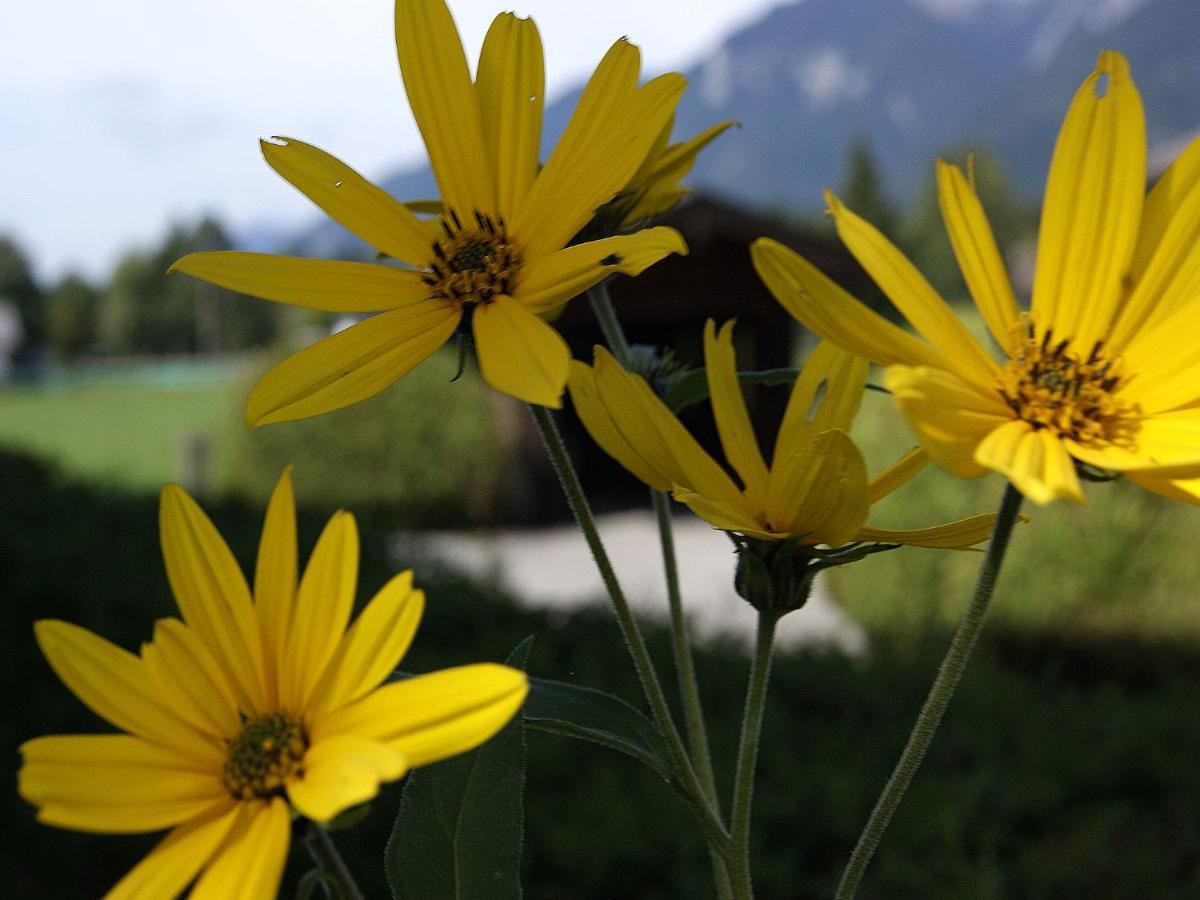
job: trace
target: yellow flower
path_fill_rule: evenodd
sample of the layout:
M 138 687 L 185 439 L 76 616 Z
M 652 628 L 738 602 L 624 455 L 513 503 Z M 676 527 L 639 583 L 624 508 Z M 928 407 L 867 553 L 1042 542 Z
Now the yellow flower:
M 963 278 L 991 335 L 1007 357 L 999 361 L 973 338 L 915 267 L 878 231 L 827 194 L 840 238 L 923 338 L 914 337 L 861 305 L 795 253 L 765 238 L 751 248 L 757 270 L 779 301 L 810 330 L 887 367 L 886 384 L 932 459 L 954 474 L 971 478 L 991 469 L 1002 473 L 1027 497 L 1041 506 L 1059 497 L 1083 503 L 1077 464 L 1120 473 L 1154 492 L 1192 503 L 1200 502 L 1200 365 L 1195 336 L 1200 329 L 1200 142 L 1192 142 L 1145 198 L 1145 134 L 1141 102 L 1124 57 L 1106 50 L 1075 96 L 1060 131 L 1047 180 L 1030 311 L 1020 311 L 994 237 L 970 179 L 953 165 L 937 163 L 940 207 Z
M 296 354 L 272 369 L 253 390 L 246 411 L 247 424 L 257 425 L 312 416 L 366 399 L 398 380 L 460 330 L 472 333 L 483 378 L 495 389 L 531 403 L 559 407 L 570 354 L 561 336 L 541 317 L 614 272 L 635 275 L 670 253 L 687 253 L 679 233 L 663 227 L 567 247 L 569 241 L 634 175 L 673 111 L 687 83 L 680 74 L 665 74 L 638 88 L 640 52 L 623 38 L 611 47 L 590 80 L 559 143 L 540 170 L 538 160 L 544 92 L 542 48 L 535 23 L 507 13 L 497 16 L 488 32 L 473 82 L 456 28 L 443 0 L 396 0 L 396 38 L 401 75 L 440 190 L 442 214 L 435 223 L 421 221 L 407 208 L 324 151 L 287 137 L 261 144 L 268 164 L 339 223 L 387 256 L 408 266 L 314 260 L 237 252 L 189 254 L 171 268 L 256 297 L 331 312 L 381 312 Z
M 349 626 L 357 579 L 358 540 L 353 516 L 341 511 L 329 520 L 298 583 L 295 515 L 290 473 L 284 472 L 267 509 L 252 593 L 227 546 L 201 508 L 179 487 L 169 486 L 162 493 L 160 524 L 167 574 L 183 618 L 157 621 L 153 638 L 137 656 L 69 622 L 42 620 L 35 625 L 39 645 L 58 676 L 93 711 L 125 733 L 42 737 L 24 743 L 19 790 L 45 824 L 91 832 L 138 833 L 170 828 L 169 834 L 107 895 L 111 898 L 176 896 L 198 877 L 191 897 L 256 900 L 275 894 L 288 850 L 292 811 L 320 823 L 376 795 L 380 782 L 396 780 L 409 769 L 463 752 L 488 739 L 515 714 L 528 690 L 524 673 L 496 664 L 468 665 L 381 686 L 404 654 L 421 618 L 424 599 L 408 572 L 392 578 Z
M 854 542 L 877 542 L 944 548 L 967 547 L 987 538 L 995 516 L 987 515 L 923 529 L 895 531 L 866 525 L 869 507 L 911 479 L 925 465 L 924 453 L 915 449 L 873 480 L 868 480 L 865 461 L 847 433 L 864 391 L 867 363 L 826 342 L 817 347 L 796 381 L 776 441 L 770 467 L 765 463 L 753 431 L 737 376 L 730 321 L 718 332 L 710 319 L 705 328 L 706 371 L 713 412 L 726 458 L 740 481 L 740 485 L 702 448 L 642 378 L 623 369 L 605 349 L 596 347 L 594 368 L 573 360 L 569 389 L 578 414 L 596 443 L 654 490 L 670 491 L 697 515 L 722 530 L 769 541 L 796 539 L 803 545 L 838 547 Z
M 698 155 L 706 146 L 738 122 L 730 120 L 713 125 L 684 142 L 668 143 L 674 123 L 672 117 L 660 134 L 638 170 L 619 194 L 596 214 L 601 232 L 615 233 L 643 222 L 672 209 L 690 190 L 681 186 L 681 182 L 691 171 Z

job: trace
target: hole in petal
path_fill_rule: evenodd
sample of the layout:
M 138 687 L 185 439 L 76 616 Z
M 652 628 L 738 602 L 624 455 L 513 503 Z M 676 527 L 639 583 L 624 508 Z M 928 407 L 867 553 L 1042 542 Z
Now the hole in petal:
M 815 390 L 813 398 L 806 413 L 805 422 L 811 425 L 815 420 L 818 412 L 825 398 L 827 392 L 828 380 L 824 379 L 820 383 Z

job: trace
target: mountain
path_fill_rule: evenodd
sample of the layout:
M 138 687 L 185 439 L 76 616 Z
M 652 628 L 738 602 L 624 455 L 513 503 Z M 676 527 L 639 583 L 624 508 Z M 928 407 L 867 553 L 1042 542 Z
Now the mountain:
M 1114 47 L 1128 55 L 1145 104 L 1152 162 L 1200 130 L 1200 3 L 1195 0 L 803 0 L 779 7 L 733 35 L 686 72 L 691 85 L 678 110 L 677 135 L 688 135 L 722 119 L 738 119 L 742 127 L 726 134 L 702 154 L 691 179 L 692 185 L 767 210 L 819 208 L 822 187 L 840 182 L 847 145 L 855 136 L 865 136 L 874 148 L 891 193 L 905 200 L 932 174 L 934 156 L 947 148 L 978 147 L 997 152 L 1017 189 L 1031 200 L 1040 194 L 1058 126 L 1072 94 L 1103 48 Z M 291 248 L 307 255 L 344 255 L 355 252 L 356 241 L 327 220 L 294 239 Z M 396 197 L 415 199 L 437 195 L 431 173 L 425 168 L 401 171 L 381 182 Z M 547 107 L 545 118 L 546 152 L 564 127 L 581 89 L 577 87 Z

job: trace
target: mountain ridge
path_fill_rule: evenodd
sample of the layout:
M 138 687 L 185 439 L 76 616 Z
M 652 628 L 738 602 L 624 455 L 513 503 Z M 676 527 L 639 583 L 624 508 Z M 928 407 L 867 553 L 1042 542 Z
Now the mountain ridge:
M 857 137 L 866 137 L 874 150 L 893 198 L 907 202 L 932 174 L 935 156 L 948 148 L 973 147 L 997 153 L 1016 191 L 1031 201 L 1040 194 L 1058 126 L 1074 91 L 1093 66 L 1099 50 L 1114 46 L 1128 56 L 1144 100 L 1151 149 L 1177 144 L 1200 129 L 1200 57 L 1194 39 L 1200 32 L 1200 4 L 1193 0 L 978 0 L 970 8 L 945 0 L 805 0 L 779 6 L 728 36 L 715 50 L 684 71 L 691 84 L 677 111 L 676 135 L 689 135 L 723 119 L 738 119 L 742 126 L 721 137 L 700 156 L 689 184 L 764 211 L 810 211 L 820 207 L 822 187 L 840 183 L 847 146 Z M 367 248 L 335 224 L 326 220 L 295 235 L 288 250 L 314 256 L 366 256 Z M 381 187 L 403 200 L 436 196 L 436 186 L 427 166 L 400 170 L 382 180 Z M 578 86 L 546 106 L 543 155 L 558 138 L 582 89 Z

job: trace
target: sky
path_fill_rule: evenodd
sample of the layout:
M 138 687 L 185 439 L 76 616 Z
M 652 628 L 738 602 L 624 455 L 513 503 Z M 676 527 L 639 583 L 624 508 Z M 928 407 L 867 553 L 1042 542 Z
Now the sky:
M 292 230 L 320 214 L 263 163 L 257 139 L 282 134 L 316 144 L 373 178 L 422 155 L 419 137 L 407 106 L 395 61 L 391 0 L 107 0 L 103 3 L 21 3 L 7 9 L 0 50 L 0 232 L 16 237 L 45 281 L 75 270 L 97 279 L 107 278 L 121 251 L 158 242 L 168 226 L 210 212 L 236 229 L 268 227 Z M 551 98 L 586 76 L 613 40 L 625 34 L 642 48 L 646 72 L 685 67 L 736 28 L 762 15 L 779 0 L 522 0 L 513 10 L 537 20 L 545 47 L 548 93 Z M 496 0 L 450 0 L 472 62 L 498 6 Z

